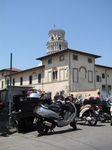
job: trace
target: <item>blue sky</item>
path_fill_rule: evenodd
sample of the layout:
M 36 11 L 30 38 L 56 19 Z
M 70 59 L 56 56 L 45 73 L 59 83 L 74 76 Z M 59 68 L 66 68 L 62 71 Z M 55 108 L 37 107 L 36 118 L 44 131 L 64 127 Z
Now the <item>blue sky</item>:
M 96 59 L 96 64 L 98 64 L 112 67 L 112 0 L 0 0 L 0 70 L 10 67 L 10 53 L 12 53 L 12 66 L 15 68 L 22 69 L 22 70 L 35 67 L 38 65 L 39 61 L 36 60 L 36 58 L 46 55 L 47 49 L 46 44 L 48 40 L 48 34 L 49 30 L 54 29 L 53 25 L 55 24 L 55 29 L 61 29 L 65 30 L 65 39 L 68 43 L 68 47 L 72 49 L 94 54 L 102 56 L 101 58 Z

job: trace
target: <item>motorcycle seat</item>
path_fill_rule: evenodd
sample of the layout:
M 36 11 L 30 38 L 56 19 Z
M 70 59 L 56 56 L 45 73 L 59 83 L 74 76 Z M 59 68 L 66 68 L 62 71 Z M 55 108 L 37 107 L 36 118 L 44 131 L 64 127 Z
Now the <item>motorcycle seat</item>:
M 60 111 L 60 107 L 57 105 L 53 103 L 50 105 L 46 105 L 48 104 L 44 105 L 48 107 L 47 108 L 57 113 L 61 112 Z
M 88 104 L 83 106 L 79 109 L 82 110 L 86 108 L 92 106 Z

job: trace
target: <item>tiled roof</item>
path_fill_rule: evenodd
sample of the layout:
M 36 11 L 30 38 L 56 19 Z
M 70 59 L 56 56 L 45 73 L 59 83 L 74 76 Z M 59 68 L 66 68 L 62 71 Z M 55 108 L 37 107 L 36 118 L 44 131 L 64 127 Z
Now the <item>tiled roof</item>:
M 14 72 L 19 72 L 23 70 L 21 70 L 16 68 L 12 68 L 13 73 Z M 10 71 L 10 68 L 6 68 L 1 70 L 0 71 Z

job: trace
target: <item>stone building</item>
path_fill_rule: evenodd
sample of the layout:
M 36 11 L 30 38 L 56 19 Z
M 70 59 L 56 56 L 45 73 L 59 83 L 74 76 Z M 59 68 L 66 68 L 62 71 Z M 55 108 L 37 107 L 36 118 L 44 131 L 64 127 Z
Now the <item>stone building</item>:
M 46 45 L 47 47 L 47 53 L 45 56 L 37 58 L 36 59 L 41 61 L 41 64 L 37 65 L 36 67 L 21 71 L 17 71 L 12 73 L 12 86 L 19 87 L 31 87 L 42 90 L 51 92 L 52 97 L 54 96 L 57 91 L 66 90 L 64 91 L 68 93 L 81 92 L 90 93 L 93 91 L 97 92 L 97 90 L 104 92 L 110 93 L 112 88 L 112 67 L 97 65 L 95 63 L 95 59 L 97 59 L 101 57 L 101 56 L 84 52 L 76 50 L 70 49 L 68 48 L 68 44 L 66 40 L 65 39 L 65 31 L 63 30 L 54 29 L 49 31 L 49 40 Z M 8 86 L 9 84 L 9 74 L 6 74 L 3 76 L 5 69 L 4 70 L 0 70 L 0 90 L 2 90 Z M 4 82 L 4 87 L 3 84 L 3 80 Z

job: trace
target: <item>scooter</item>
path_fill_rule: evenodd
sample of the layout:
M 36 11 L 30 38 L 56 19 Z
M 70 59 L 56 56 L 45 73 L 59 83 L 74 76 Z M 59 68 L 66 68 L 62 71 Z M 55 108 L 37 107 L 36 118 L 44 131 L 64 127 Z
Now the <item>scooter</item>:
M 75 105 L 77 109 L 76 121 L 85 121 L 85 124 L 87 121 L 90 126 L 95 126 L 97 123 L 97 112 L 92 105 L 88 104 L 84 105 L 83 104 L 82 100 L 76 98 L 75 101 Z
M 57 127 L 61 127 L 66 126 L 70 124 L 70 125 L 75 131 L 77 128 L 75 119 L 76 113 L 76 108 L 72 102 L 64 100 L 65 101 L 60 100 L 59 99 L 57 103 L 53 103 L 50 105 L 46 105 L 40 104 L 40 106 L 35 107 L 34 112 L 35 116 L 34 123 L 35 123 L 37 128 L 37 132 L 41 135 L 43 135 L 47 134 L 50 129 L 52 131 L 57 125 Z

